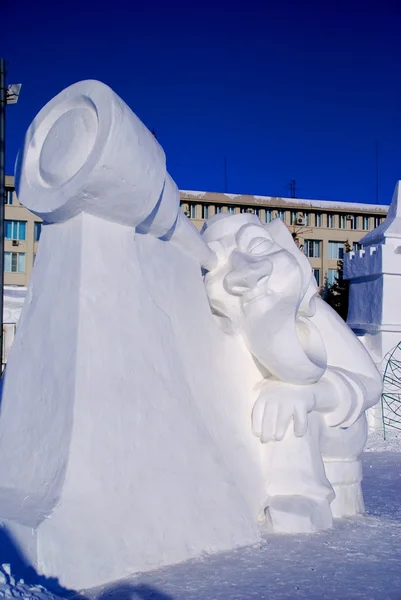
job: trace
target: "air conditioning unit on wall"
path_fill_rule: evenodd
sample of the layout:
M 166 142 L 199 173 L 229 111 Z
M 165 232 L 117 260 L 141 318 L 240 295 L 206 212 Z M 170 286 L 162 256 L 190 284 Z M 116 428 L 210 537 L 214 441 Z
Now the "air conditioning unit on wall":
M 305 225 L 305 221 L 304 217 L 297 217 L 296 222 L 297 225 Z
M 19 240 L 12 240 L 12 246 L 19 246 Z

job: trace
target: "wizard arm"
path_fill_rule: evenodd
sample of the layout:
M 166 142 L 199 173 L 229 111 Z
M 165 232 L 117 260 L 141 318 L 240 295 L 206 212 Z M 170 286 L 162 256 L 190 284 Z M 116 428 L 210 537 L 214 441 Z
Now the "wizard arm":
M 352 425 L 361 415 L 365 410 L 378 402 L 382 391 L 382 382 L 380 374 L 368 352 L 357 337 L 336 312 L 320 298 L 316 298 L 316 313 L 311 319 L 318 329 L 325 343 L 327 356 L 327 369 L 321 380 L 320 387 L 322 395 L 326 394 L 335 395 L 335 408 L 324 415 L 328 425 L 346 427 Z

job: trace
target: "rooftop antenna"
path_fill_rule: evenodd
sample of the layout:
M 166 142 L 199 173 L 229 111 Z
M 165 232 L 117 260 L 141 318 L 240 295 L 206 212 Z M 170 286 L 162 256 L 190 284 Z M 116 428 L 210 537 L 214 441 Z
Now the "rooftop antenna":
M 376 204 L 379 204 L 379 143 L 376 139 L 375 152 L 376 172 Z
M 287 187 L 289 188 L 290 192 L 290 197 L 295 199 L 296 197 L 296 180 L 294 179 L 290 181 Z

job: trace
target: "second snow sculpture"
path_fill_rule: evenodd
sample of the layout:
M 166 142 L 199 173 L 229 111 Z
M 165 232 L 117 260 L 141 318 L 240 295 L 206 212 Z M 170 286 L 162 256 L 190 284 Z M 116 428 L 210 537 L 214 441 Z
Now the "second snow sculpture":
M 317 296 L 310 267 L 280 221 L 264 228 L 256 218 L 244 215 L 209 220 L 202 238 L 180 210 L 178 188 L 166 171 L 165 153 L 149 131 L 113 91 L 97 81 L 85 81 L 69 87 L 43 107 L 28 130 L 15 172 L 20 202 L 45 221 L 39 249 L 4 381 L 0 420 L 0 518 L 29 561 L 41 573 L 73 588 L 96 586 L 134 573 L 185 560 L 208 551 L 221 551 L 259 541 L 258 520 L 265 518 L 273 531 L 313 531 L 330 526 L 332 517 L 355 514 L 363 509 L 359 457 L 365 441 L 364 409 L 377 400 L 381 381 L 370 358 L 352 333 Z M 208 302 L 224 328 L 217 327 Z M 203 282 L 201 267 L 208 272 Z
M 218 265 L 205 276 L 205 284 L 211 308 L 226 332 L 241 335 L 260 370 L 261 378 L 256 388 L 252 420 L 253 432 L 265 446 L 264 457 L 266 484 L 266 516 L 275 531 L 292 532 L 310 531 L 331 527 L 332 518 L 354 515 L 364 510 L 361 486 L 362 473 L 359 458 L 366 441 L 367 431 L 365 410 L 376 403 L 381 391 L 380 376 L 367 352 L 341 318 L 318 296 L 316 284 L 309 261 L 297 248 L 286 226 L 279 219 L 264 227 L 256 216 L 243 214 L 229 217 L 219 214 L 205 224 L 203 236 L 218 258 Z

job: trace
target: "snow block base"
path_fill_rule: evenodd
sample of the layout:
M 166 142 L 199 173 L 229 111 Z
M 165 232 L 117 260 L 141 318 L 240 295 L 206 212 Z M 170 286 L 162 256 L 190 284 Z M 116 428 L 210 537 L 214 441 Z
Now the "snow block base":
M 328 501 L 317 501 L 301 496 L 277 496 L 272 499 L 270 504 L 266 511 L 266 523 L 271 531 L 277 533 L 295 534 L 304 533 L 313 533 L 327 529 L 332 526 L 332 515 Z
M 0 480 L 2 484 L 0 517 L 30 527 L 36 534 L 36 568 L 47 577 L 57 577 L 63 586 L 75 589 L 100 585 L 129 575 L 182 561 L 208 552 L 221 551 L 259 541 L 255 515 L 263 497 L 262 475 L 258 465 L 257 442 L 249 430 L 249 408 L 244 401 L 250 394 L 241 381 L 247 363 L 238 347 L 231 356 L 223 334 L 217 328 L 209 309 L 198 264 L 173 245 L 84 213 L 62 224 L 45 225 L 19 328 L 9 359 L 3 393 L 0 432 Z M 238 380 L 221 378 L 218 356 L 224 356 L 238 366 Z

